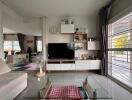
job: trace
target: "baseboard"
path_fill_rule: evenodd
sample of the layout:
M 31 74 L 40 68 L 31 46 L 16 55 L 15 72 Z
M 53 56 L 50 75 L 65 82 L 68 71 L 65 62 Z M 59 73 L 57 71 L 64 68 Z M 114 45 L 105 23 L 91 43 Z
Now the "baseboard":
M 92 72 L 92 73 L 101 74 L 97 71 L 99 70 L 89 71 L 91 70 L 59 70 L 55 71 L 45 71 L 48 73 L 71 73 L 69 72 L 75 73 L 79 73 L 77 72 L 81 73 Z

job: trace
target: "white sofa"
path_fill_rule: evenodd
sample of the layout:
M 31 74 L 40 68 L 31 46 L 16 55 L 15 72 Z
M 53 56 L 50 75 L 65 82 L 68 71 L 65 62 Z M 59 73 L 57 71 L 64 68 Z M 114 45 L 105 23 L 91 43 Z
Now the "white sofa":
M 19 72 L 11 71 L 10 71 L 9 67 L 6 65 L 4 61 L 0 59 L 0 100 L 12 100 L 19 94 L 27 87 L 27 73 L 22 72 L 18 71 Z
M 12 66 L 16 66 L 27 63 L 27 59 L 28 61 L 27 56 L 26 54 L 16 54 L 14 55 L 8 55 L 7 58 L 7 63 L 13 64 L 12 65 Z

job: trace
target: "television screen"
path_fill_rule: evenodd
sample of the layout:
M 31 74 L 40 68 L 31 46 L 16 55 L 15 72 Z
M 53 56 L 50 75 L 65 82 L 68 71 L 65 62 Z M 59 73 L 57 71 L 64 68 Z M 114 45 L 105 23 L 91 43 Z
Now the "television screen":
M 49 43 L 48 46 L 48 58 L 51 59 L 73 59 L 74 57 L 74 45 L 71 43 Z

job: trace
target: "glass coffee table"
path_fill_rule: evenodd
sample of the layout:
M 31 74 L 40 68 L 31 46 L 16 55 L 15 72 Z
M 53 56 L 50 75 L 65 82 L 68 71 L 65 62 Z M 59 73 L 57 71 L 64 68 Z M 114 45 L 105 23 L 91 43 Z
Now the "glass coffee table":
M 108 99 L 112 99 L 112 97 L 105 88 L 102 87 L 100 83 L 98 83 L 95 79 L 91 77 L 86 77 L 88 78 L 85 78 L 86 83 L 86 87 L 84 87 L 87 92 L 89 96 L 89 99 L 94 100 L 98 100 L 99 99 L 103 100 L 106 99 L 104 100 Z
M 52 98 L 47 97 L 48 93 L 49 95 L 51 91 L 51 87 L 53 88 L 52 89 L 56 88 L 57 86 L 57 89 L 61 87 L 61 90 L 63 87 L 63 90 L 68 88 L 64 88 L 64 87 L 68 87 L 69 88 L 71 86 L 76 90 L 74 91 L 79 90 L 80 95 L 81 93 L 81 98 L 78 98 L 78 100 L 105 100 L 103 99 L 107 100 L 108 98 L 108 100 L 112 99 L 112 97 L 105 88 L 102 87 L 101 84 L 98 83 L 95 79 L 91 77 L 87 77 L 81 80 L 80 79 L 76 79 L 76 81 L 71 83 L 70 82 L 69 80 L 69 82 L 70 84 L 63 84 L 63 85 L 61 84 L 67 80 L 63 79 L 65 80 L 55 80 L 51 79 L 51 77 L 47 75 L 44 77 L 40 78 L 40 81 L 38 81 L 37 77 L 35 78 L 34 76 L 34 80 L 35 80 L 37 81 L 33 83 L 36 85 L 30 87 L 33 87 L 28 89 L 27 88 L 26 95 L 23 96 L 23 100 L 49 100 L 47 99 L 52 100 L 72 100 L 70 97 L 70 99 L 64 96 L 64 99 L 62 96 L 59 98 L 54 98 L 50 97 Z M 52 85 L 47 91 L 46 89 L 47 93 L 45 97 L 40 96 L 40 90 L 42 94 L 42 91 L 41 90 L 45 89 L 47 85 L 48 80 Z M 66 91 L 73 91 L 69 89 L 69 90 Z M 69 96 L 71 96 L 70 94 Z

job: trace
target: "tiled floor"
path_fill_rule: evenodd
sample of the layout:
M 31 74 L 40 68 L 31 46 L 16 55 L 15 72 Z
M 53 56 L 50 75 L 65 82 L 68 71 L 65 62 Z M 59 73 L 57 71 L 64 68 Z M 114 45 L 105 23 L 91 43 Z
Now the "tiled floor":
M 57 85 L 66 85 L 70 84 L 68 85 L 74 84 L 80 86 L 82 82 L 85 78 L 85 77 L 89 77 L 89 78 L 91 77 L 95 79 L 98 84 L 100 84 L 103 88 L 109 92 L 109 94 L 114 98 L 111 100 L 132 100 L 132 94 L 127 91 L 109 79 L 103 76 L 97 75 L 98 74 L 88 73 L 77 72 L 75 73 L 52 73 L 47 75 L 52 82 L 52 84 Z M 46 78 L 43 78 L 39 81 L 38 82 L 37 77 L 32 76 L 34 75 L 29 75 L 28 81 L 28 85 L 27 89 L 26 89 L 14 100 L 39 100 L 38 98 L 38 94 L 39 90 L 43 87 L 46 82 Z

